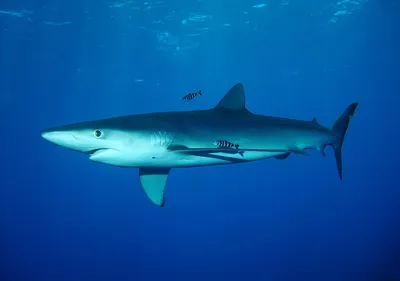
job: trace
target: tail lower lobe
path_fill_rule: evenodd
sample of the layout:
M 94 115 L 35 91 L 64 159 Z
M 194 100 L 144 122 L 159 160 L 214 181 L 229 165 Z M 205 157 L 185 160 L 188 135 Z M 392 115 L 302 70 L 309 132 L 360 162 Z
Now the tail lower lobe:
M 331 146 L 333 147 L 336 160 L 336 163 L 340 178 L 342 181 L 342 148 L 344 140 L 350 121 L 350 120 L 353 116 L 358 105 L 358 101 L 354 103 L 350 104 L 347 108 L 342 114 L 336 121 L 333 126 L 332 129 L 338 136 L 338 137 L 337 141 Z

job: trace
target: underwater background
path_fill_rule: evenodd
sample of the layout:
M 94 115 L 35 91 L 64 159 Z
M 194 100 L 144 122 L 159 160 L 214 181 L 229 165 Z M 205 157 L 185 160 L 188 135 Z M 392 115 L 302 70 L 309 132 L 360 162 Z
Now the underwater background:
M 96 1 L 0 0 L 0 147 L 1 151 L 0 204 L 0 280 L 149 280 L 283 280 L 331 281 L 344 280 L 400 280 L 399 177 L 398 161 L 400 44 L 400 2 L 395 0 L 303 0 L 222 0 Z M 244 164 L 172 170 L 167 183 L 165 208 L 158 208 L 150 202 L 139 185 L 138 170 L 114 167 L 91 162 L 86 156 L 52 145 L 41 138 L 40 131 L 53 126 L 122 115 L 160 111 L 199 110 L 214 107 L 236 82 L 244 83 L 248 109 L 254 113 L 307 120 L 317 117 L 318 122 L 329 127 L 350 103 L 358 101 L 360 106 L 350 124 L 343 148 L 343 182 L 339 179 L 332 150 L 328 147 L 325 159 L 315 150 L 310 157 L 295 155 L 283 161 L 271 159 Z M 180 102 L 183 95 L 201 89 L 204 94 L 188 103 Z

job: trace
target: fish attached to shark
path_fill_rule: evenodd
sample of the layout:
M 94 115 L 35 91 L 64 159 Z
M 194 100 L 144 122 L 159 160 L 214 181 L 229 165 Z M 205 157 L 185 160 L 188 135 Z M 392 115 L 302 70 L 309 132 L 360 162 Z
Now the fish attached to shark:
M 279 160 L 284 160 L 291 154 L 308 155 L 306 149 L 316 149 L 324 155 L 326 146 L 333 147 L 340 179 L 342 179 L 342 147 L 346 132 L 358 104 L 357 102 L 350 104 L 330 129 L 320 125 L 315 118 L 311 121 L 307 121 L 254 114 L 246 108 L 244 88 L 240 82 L 231 88 L 217 105 L 211 109 L 194 111 L 162 112 L 132 115 L 78 123 L 53 128 L 40 132 L 43 138 L 57 145 L 89 155 L 89 160 L 115 166 L 139 168 L 140 183 L 149 199 L 158 206 L 163 207 L 165 203 L 164 192 L 170 168 L 195 167 L 241 163 L 275 157 Z

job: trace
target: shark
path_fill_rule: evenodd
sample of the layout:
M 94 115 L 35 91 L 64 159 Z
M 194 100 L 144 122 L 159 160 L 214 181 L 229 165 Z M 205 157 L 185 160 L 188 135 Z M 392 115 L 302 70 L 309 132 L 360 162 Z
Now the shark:
M 291 155 L 310 155 L 306 150 L 315 149 L 325 156 L 325 149 L 328 145 L 333 148 L 336 164 L 340 179 L 342 180 L 342 146 L 351 119 L 354 115 L 358 102 L 351 103 L 339 117 L 331 128 L 321 125 L 315 117 L 311 120 L 300 120 L 255 114 L 247 109 L 243 83 L 236 83 L 225 95 L 216 106 L 203 110 L 162 112 L 158 112 L 128 115 L 91 121 L 78 122 L 41 131 L 41 136 L 49 142 L 68 149 L 86 154 L 92 161 L 114 166 L 123 167 L 138 168 L 141 187 L 151 202 L 160 207 L 165 206 L 165 191 L 170 169 L 219 165 L 236 164 L 272 158 L 279 160 L 287 159 Z

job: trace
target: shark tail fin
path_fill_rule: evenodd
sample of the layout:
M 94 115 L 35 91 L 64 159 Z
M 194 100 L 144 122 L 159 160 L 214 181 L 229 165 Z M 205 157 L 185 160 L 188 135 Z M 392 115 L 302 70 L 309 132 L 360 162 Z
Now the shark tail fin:
M 337 119 L 332 128 L 333 132 L 338 135 L 336 142 L 332 144 L 332 148 L 333 147 L 336 160 L 336 163 L 340 178 L 342 181 L 342 147 L 344 140 L 348 127 L 350 120 L 353 116 L 356 109 L 358 105 L 358 101 L 354 103 L 350 104 L 347 108 L 338 119 Z

